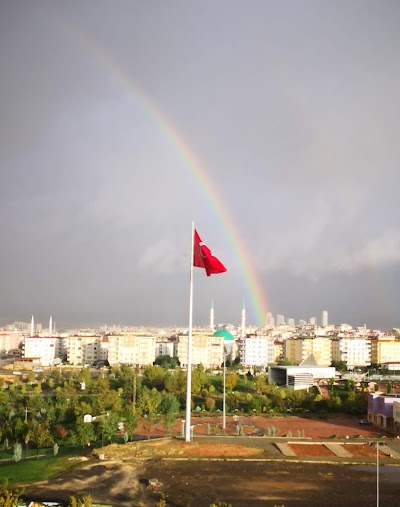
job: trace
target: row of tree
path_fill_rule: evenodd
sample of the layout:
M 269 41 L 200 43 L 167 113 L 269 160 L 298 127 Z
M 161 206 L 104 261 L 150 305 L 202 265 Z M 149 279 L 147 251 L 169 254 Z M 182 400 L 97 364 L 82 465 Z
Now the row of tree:
M 185 410 L 186 396 L 186 372 L 179 367 L 172 370 L 152 365 L 142 371 L 126 366 L 112 368 L 107 377 L 94 377 L 90 368 L 84 368 L 75 374 L 53 370 L 50 375 L 39 375 L 34 380 L 28 376 L 25 381 L 0 390 L 0 440 L 5 448 L 9 448 L 18 441 L 26 450 L 33 443 L 37 449 L 57 445 L 74 444 L 83 446 L 92 441 L 109 442 L 123 424 L 123 435 L 125 439 L 132 439 L 140 418 L 149 432 L 155 420 L 162 421 L 166 431 L 170 432 L 179 414 Z M 326 400 L 316 391 L 295 391 L 268 384 L 266 375 L 240 376 L 237 371 L 228 369 L 226 376 L 226 402 L 228 411 L 256 412 L 260 413 L 275 412 L 318 412 L 322 410 L 365 413 L 367 404 L 366 393 L 355 393 L 352 386 L 342 392 L 334 392 L 330 399 Z M 222 409 L 222 375 L 212 375 L 200 365 L 192 370 L 192 408 L 201 411 L 213 412 Z M 92 423 L 83 422 L 86 414 L 92 415 L 94 419 Z

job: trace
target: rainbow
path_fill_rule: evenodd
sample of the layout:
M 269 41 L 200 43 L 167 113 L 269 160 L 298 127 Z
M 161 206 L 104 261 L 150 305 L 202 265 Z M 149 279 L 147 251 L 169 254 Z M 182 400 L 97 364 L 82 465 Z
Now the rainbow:
M 113 71 L 113 76 L 118 78 L 119 82 L 125 86 L 145 112 L 155 123 L 181 159 L 187 169 L 191 173 L 211 204 L 224 230 L 244 276 L 247 295 L 250 300 L 258 326 L 262 327 L 265 323 L 265 313 L 268 307 L 264 292 L 253 267 L 250 255 L 241 241 L 239 232 L 232 219 L 228 210 L 224 205 L 216 188 L 211 179 L 193 152 L 171 122 L 163 114 L 153 101 L 146 94 L 130 75 L 108 55 L 106 51 L 86 35 L 75 27 L 68 26 L 68 31 L 73 32 L 75 42 L 77 40 L 92 53 L 103 66 Z M 207 237 L 204 241 L 207 245 Z

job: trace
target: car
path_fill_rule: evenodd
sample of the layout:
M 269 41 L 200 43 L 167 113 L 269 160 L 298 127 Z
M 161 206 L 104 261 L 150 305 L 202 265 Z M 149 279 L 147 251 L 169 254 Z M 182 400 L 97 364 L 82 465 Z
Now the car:
M 359 424 L 362 425 L 368 426 L 372 426 L 372 422 L 368 420 L 363 419 L 359 421 Z

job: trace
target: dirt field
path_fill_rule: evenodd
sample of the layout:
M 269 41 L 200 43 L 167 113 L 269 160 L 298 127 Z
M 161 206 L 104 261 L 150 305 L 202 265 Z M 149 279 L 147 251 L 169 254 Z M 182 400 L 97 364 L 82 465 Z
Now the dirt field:
M 357 435 L 367 438 L 379 436 L 383 434 L 381 430 L 372 426 L 359 426 L 359 418 L 340 415 L 322 414 L 323 419 L 316 417 L 299 417 L 295 416 L 287 417 L 248 416 L 226 417 L 226 431 L 224 433 L 221 428 L 222 422 L 222 416 L 207 417 L 203 416 L 192 416 L 191 423 L 195 435 L 206 435 L 208 430 L 211 435 L 222 434 L 236 436 L 238 424 L 242 427 L 243 435 L 254 435 L 267 434 L 268 430 L 272 431 L 275 427 L 275 436 L 280 437 L 286 436 L 290 432 L 294 438 L 300 432 L 303 437 L 314 439 L 321 439 L 333 437 L 353 437 Z M 165 436 L 165 428 L 160 424 L 155 426 L 150 430 L 150 435 L 156 437 Z M 178 437 L 181 433 L 182 424 L 179 420 L 173 428 L 171 434 Z M 136 432 L 138 437 L 147 438 L 149 434 L 141 424 Z
M 104 454 L 104 461 L 93 455 L 80 469 L 69 472 L 58 478 L 28 486 L 25 493 L 36 499 L 63 501 L 71 495 L 91 494 L 94 501 L 108 503 L 114 507 L 154 507 L 163 495 L 168 507 L 208 507 L 212 501 L 229 501 L 233 507 L 279 506 L 302 507 L 313 505 L 329 507 L 347 507 L 351 505 L 376 506 L 376 449 L 359 440 L 359 434 L 366 439 L 382 435 L 371 427 L 359 427 L 357 419 L 340 418 L 324 420 L 313 420 L 297 418 L 267 419 L 255 417 L 239 422 L 248 430 L 243 437 L 199 436 L 189 443 L 174 439 L 148 440 L 120 445 L 112 445 L 96 451 L 97 455 Z M 400 459 L 392 459 L 380 453 L 380 497 L 382 507 L 398 507 L 400 495 L 400 465 Z M 270 426 L 275 426 L 277 436 L 304 430 L 307 443 L 314 437 L 315 443 L 302 444 L 301 439 L 292 438 L 290 444 L 295 450 L 297 458 L 288 459 L 279 451 L 272 438 L 255 436 Z M 351 447 L 355 465 L 329 464 L 330 460 L 340 462 L 325 446 L 315 444 L 324 439 L 330 442 L 338 441 L 340 437 L 347 450 Z M 151 478 L 157 478 L 160 484 L 155 487 L 147 485 Z M 235 421 L 230 420 L 228 425 L 236 435 Z M 388 444 L 400 446 L 399 441 L 387 439 Z M 205 427 L 207 421 L 202 420 L 195 428 Z

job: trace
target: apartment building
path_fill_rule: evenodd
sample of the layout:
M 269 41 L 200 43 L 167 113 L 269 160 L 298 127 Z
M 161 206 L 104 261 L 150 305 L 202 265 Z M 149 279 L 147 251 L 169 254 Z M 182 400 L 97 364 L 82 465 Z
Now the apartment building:
M 193 333 L 192 338 L 192 352 L 191 361 L 192 365 L 202 364 L 206 368 L 214 368 L 219 367 L 223 363 L 224 351 L 224 338 L 220 336 L 211 335 L 203 333 Z M 182 367 L 186 369 L 188 361 L 188 335 L 184 334 L 185 335 L 179 335 L 175 350 L 175 355 L 179 360 Z
M 174 357 L 175 345 L 174 341 L 167 338 L 161 337 L 157 338 L 156 339 L 156 346 L 155 355 L 156 357 L 161 356 L 167 356 Z
M 89 335 L 79 334 L 79 335 L 68 336 L 67 357 L 67 361 L 72 365 L 80 365 L 84 366 L 86 364 L 93 365 L 95 361 L 100 360 L 100 348 L 102 337 L 99 335 Z
M 0 333 L 0 352 L 8 353 L 10 351 L 18 349 L 21 342 L 23 342 L 24 335 L 20 331 L 16 330 L 2 330 Z
M 241 364 L 246 367 L 250 367 L 254 366 L 263 367 L 274 362 L 274 338 L 269 336 L 261 336 L 256 335 L 250 336 L 238 340 L 239 352 L 239 359 Z
M 62 347 L 60 347 L 60 339 L 57 337 L 47 337 L 32 336 L 24 338 L 23 347 L 23 357 L 39 359 L 42 366 L 51 366 L 55 364 L 55 360 L 62 358 Z
M 298 365 L 312 354 L 313 354 L 319 365 L 327 367 L 331 365 L 332 359 L 332 348 L 331 339 L 327 337 L 300 337 L 298 338 L 290 338 L 286 339 L 283 345 L 284 353 L 284 357 L 294 365 Z
M 151 364 L 155 361 L 156 355 L 156 339 L 154 335 L 149 335 L 133 333 L 122 333 L 118 334 L 111 334 L 107 335 L 108 341 L 108 361 L 111 366 L 121 364 L 126 364 L 144 366 Z
M 371 364 L 378 364 L 394 362 L 400 362 L 400 340 L 396 340 L 394 336 L 383 336 L 379 338 L 371 340 Z
M 337 361 L 342 361 L 346 363 L 348 368 L 361 367 L 365 367 L 371 365 L 371 340 L 366 338 L 350 336 L 351 337 L 332 338 L 332 360 Z

